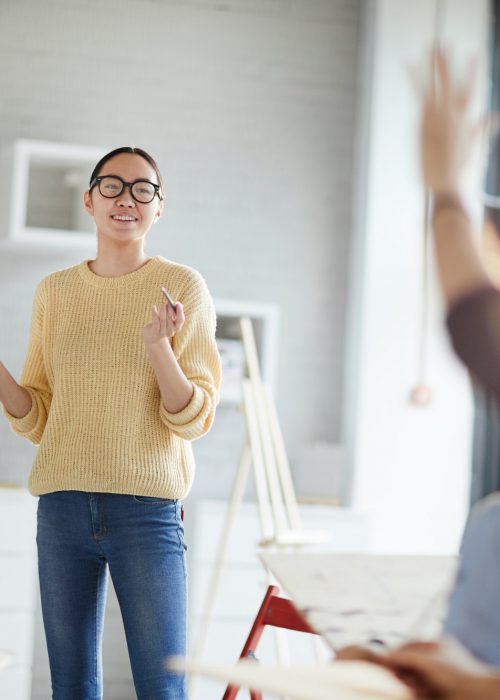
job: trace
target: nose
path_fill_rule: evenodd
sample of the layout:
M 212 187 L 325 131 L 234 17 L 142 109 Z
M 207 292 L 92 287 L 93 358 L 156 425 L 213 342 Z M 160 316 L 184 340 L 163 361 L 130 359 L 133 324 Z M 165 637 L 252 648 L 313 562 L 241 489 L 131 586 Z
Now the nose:
M 125 184 L 121 194 L 117 198 L 115 203 L 119 206 L 126 206 L 130 207 L 131 206 L 135 207 L 135 202 L 131 194 L 131 185 Z

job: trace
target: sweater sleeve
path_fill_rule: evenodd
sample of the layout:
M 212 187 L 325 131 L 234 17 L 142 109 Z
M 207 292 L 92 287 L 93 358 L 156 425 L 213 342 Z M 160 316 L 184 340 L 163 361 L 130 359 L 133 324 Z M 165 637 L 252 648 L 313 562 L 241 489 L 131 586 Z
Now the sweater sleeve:
M 460 300 L 450 309 L 447 319 L 447 324 L 453 346 L 457 354 L 471 372 L 475 380 L 494 396 L 495 400 L 500 403 L 500 292 L 492 286 L 486 286 Z
M 36 444 L 40 443 L 48 417 L 52 398 L 52 392 L 49 385 L 45 368 L 42 345 L 45 302 L 43 280 L 36 289 L 33 306 L 30 333 L 27 353 L 19 384 L 30 394 L 32 401 L 31 409 L 25 416 L 18 418 L 11 414 L 3 407 L 4 414 L 10 423 L 12 431 Z
M 216 407 L 218 403 L 221 379 L 221 362 L 215 339 L 216 323 L 216 316 L 213 303 L 203 278 L 197 274 L 191 280 L 190 287 L 182 300 L 186 320 L 183 326 L 173 339 L 173 349 L 177 360 L 186 377 L 193 384 L 193 394 L 191 400 L 179 413 L 169 413 L 160 398 L 160 418 L 166 426 L 181 438 L 188 440 L 198 439 L 210 430 L 214 419 Z

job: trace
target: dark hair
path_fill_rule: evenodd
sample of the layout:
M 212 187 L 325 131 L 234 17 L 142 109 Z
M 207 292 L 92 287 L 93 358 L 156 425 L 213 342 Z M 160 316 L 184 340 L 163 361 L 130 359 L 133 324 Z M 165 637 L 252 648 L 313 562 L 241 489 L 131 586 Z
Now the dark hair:
M 162 198 L 164 195 L 164 182 L 158 166 L 154 158 L 141 148 L 125 146 L 113 150 L 102 157 L 96 165 L 90 177 L 89 186 L 91 185 L 94 179 L 108 160 L 122 153 L 127 153 L 139 155 L 149 163 L 154 169 L 158 179 L 158 183 L 160 186 L 160 194 Z

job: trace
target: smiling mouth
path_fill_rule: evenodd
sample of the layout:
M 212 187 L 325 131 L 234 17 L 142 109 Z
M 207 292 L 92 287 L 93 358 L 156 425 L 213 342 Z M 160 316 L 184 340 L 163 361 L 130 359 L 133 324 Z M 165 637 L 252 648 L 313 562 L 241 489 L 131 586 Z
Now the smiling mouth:
M 134 217 L 130 216 L 118 215 L 113 215 L 111 218 L 115 221 L 130 222 L 134 222 L 138 220 Z

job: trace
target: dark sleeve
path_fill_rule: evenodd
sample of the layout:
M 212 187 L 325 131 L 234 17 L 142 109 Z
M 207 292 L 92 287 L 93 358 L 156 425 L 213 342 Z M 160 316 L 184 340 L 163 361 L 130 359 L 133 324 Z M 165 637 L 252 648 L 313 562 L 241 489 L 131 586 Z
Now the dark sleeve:
M 460 549 L 460 561 L 453 589 L 449 598 L 447 614 L 445 618 L 443 631 L 445 635 L 457 638 L 472 654 L 485 663 L 495 666 L 500 666 L 500 609 L 498 605 L 500 573 L 500 558 L 497 554 L 500 550 L 500 495 L 497 491 L 475 505 L 468 522 Z
M 460 300 L 449 310 L 447 318 L 447 325 L 454 350 L 470 371 L 476 381 L 500 403 L 500 292 L 492 286 L 486 286 Z

